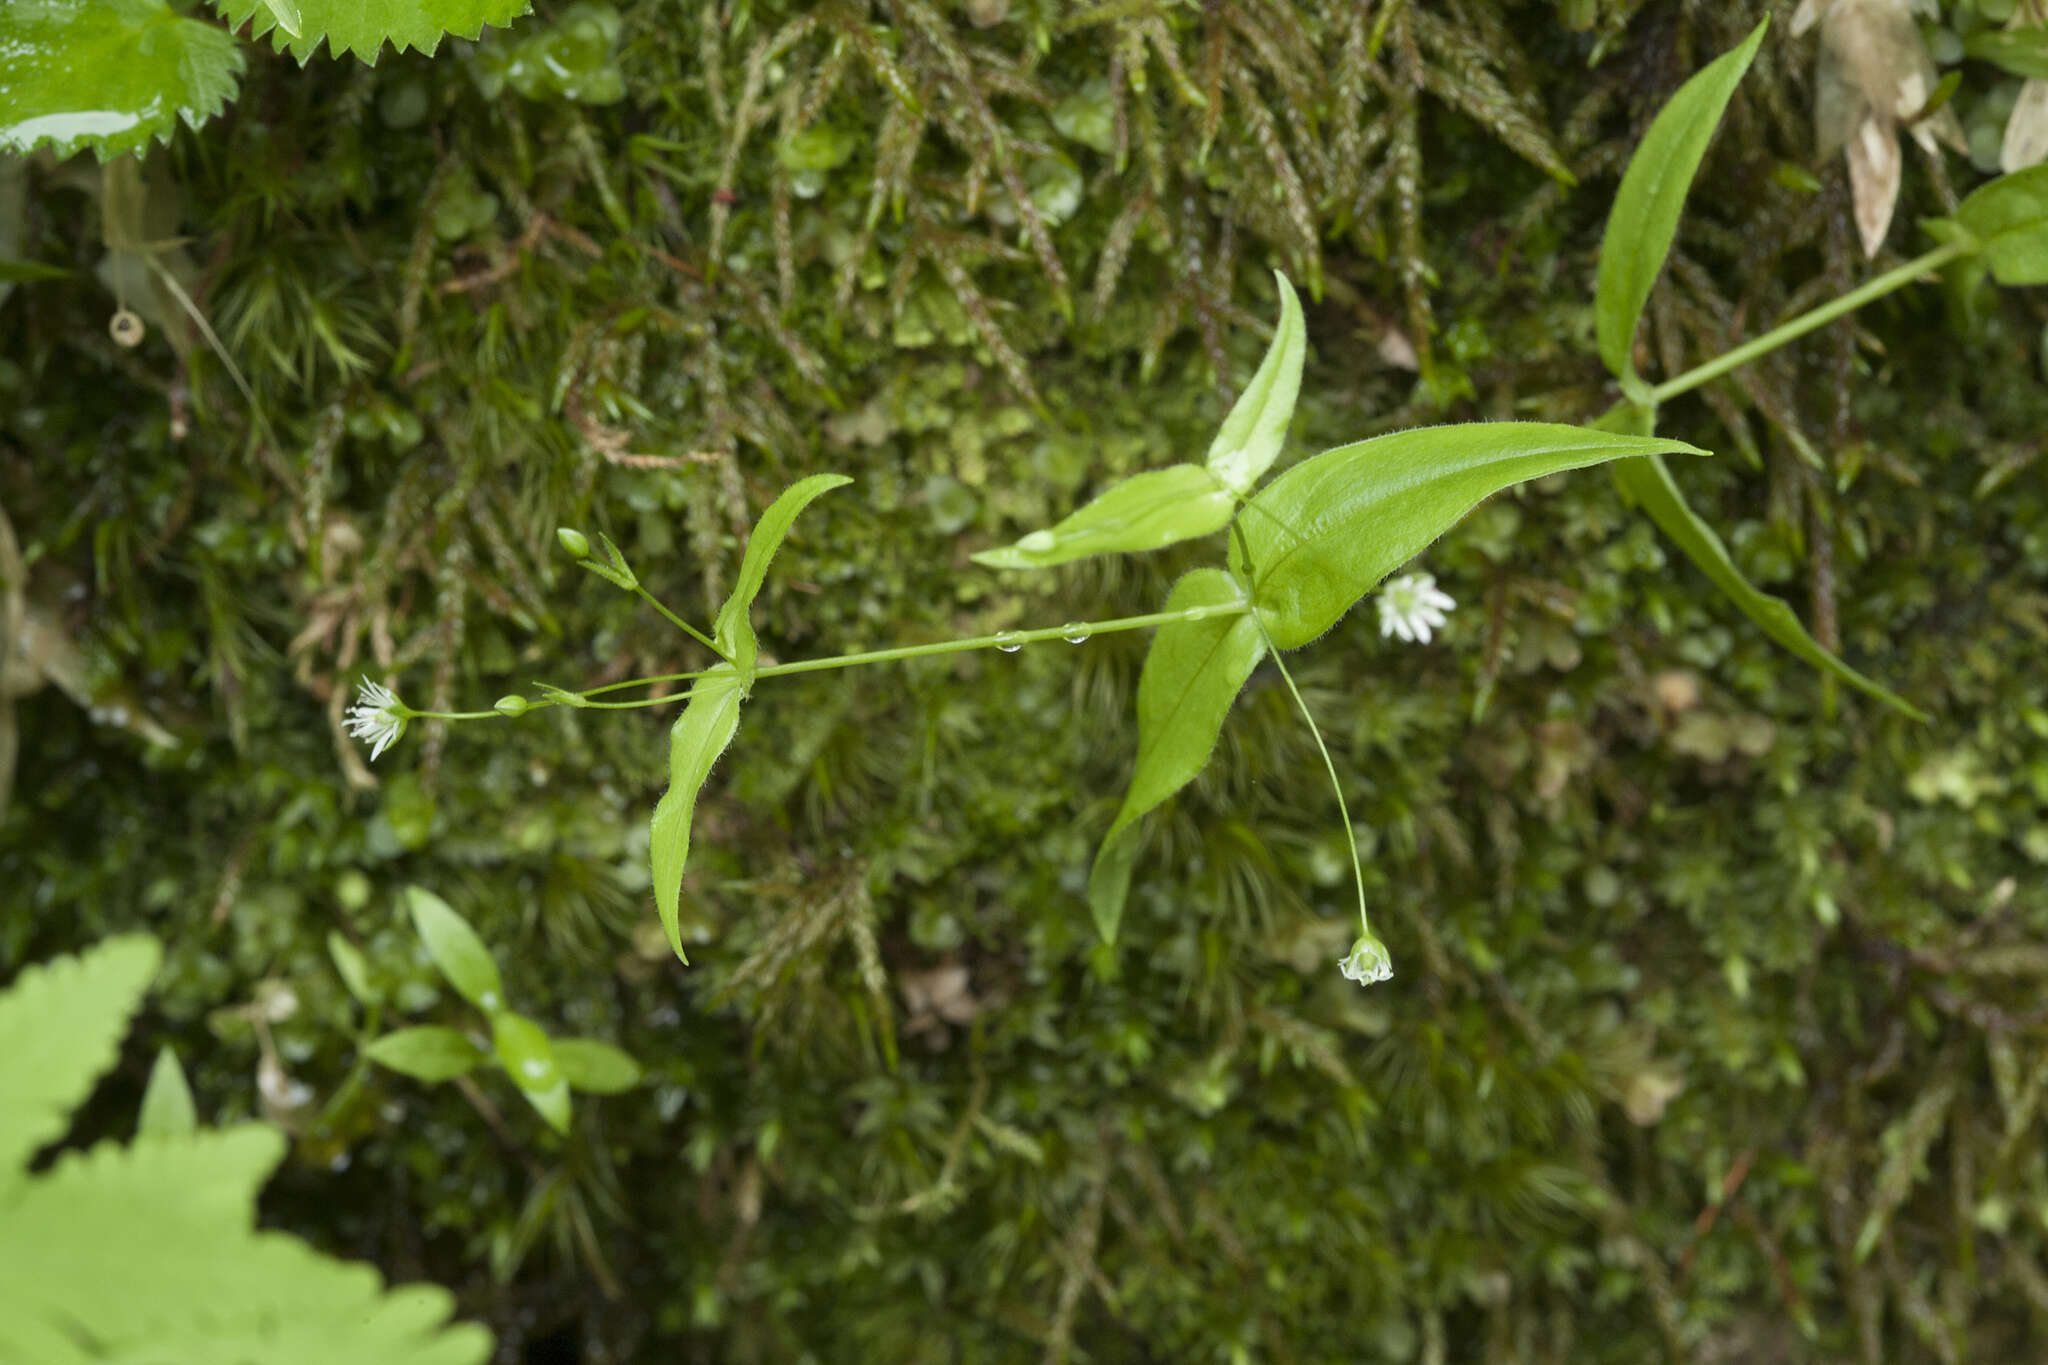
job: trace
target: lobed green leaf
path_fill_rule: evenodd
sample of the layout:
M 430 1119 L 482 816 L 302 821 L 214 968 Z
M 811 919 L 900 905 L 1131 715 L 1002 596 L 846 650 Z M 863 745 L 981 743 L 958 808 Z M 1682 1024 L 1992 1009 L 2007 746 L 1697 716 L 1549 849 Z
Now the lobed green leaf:
M 1249 493 L 1278 457 L 1297 399 L 1305 352 L 1305 331 L 1300 303 L 1284 273 L 1274 271 L 1282 311 L 1271 344 L 1256 373 L 1227 416 L 1208 452 L 1207 468 L 1239 498 Z
M 408 886 L 404 892 L 413 920 L 430 954 L 446 978 L 469 1001 L 490 1015 L 504 1008 L 503 986 L 495 962 L 485 944 L 466 920 L 437 895 L 419 886 Z
M 1140 677 L 1137 700 L 1139 743 L 1134 773 L 1122 805 L 1099 850 L 1090 875 L 1088 895 L 1098 930 L 1106 942 L 1115 941 L 1136 852 L 1136 822 L 1192 780 L 1209 760 L 1230 707 L 1266 648 L 1257 623 L 1242 607 L 1249 601 L 1242 586 L 1223 570 L 1208 568 L 1192 571 L 1177 582 L 1163 609 L 1171 612 L 1211 606 L 1220 609 L 1218 615 L 1163 625 L 1155 635 Z
M 410 47 L 432 56 L 445 32 L 474 41 L 485 25 L 504 26 L 530 9 L 529 0 L 293 0 L 281 5 L 271 0 L 211 0 L 236 28 L 248 23 L 254 36 L 270 35 L 277 50 L 288 51 L 303 65 L 325 40 L 334 58 L 354 51 L 365 63 L 374 65 L 387 41 L 401 54 Z
M 371 1041 L 364 1054 L 378 1064 L 425 1082 L 436 1083 L 469 1073 L 486 1060 L 487 1056 L 467 1034 L 452 1028 L 436 1026 L 421 1026 L 394 1031 Z
M 154 1064 L 139 1108 L 137 1130 L 137 1138 L 152 1137 L 179 1138 L 189 1136 L 197 1130 L 196 1106 L 185 1075 L 173 1049 L 166 1045 L 160 1049 Z
M 1632 350 L 1639 319 L 1669 251 L 1689 188 L 1733 93 L 1752 61 L 1768 26 L 1767 18 L 1739 45 L 1690 78 L 1656 116 L 1627 167 L 1608 218 L 1598 264 L 1595 306 L 1598 350 L 1607 368 L 1626 383 L 1634 378 Z
M 1188 463 L 1138 474 L 1110 488 L 1051 529 L 1033 532 L 1009 546 L 973 554 L 973 561 L 995 568 L 1043 568 L 1094 555 L 1150 551 L 1221 530 L 1229 523 L 1235 500 L 1231 490 L 1214 471 Z
M 672 950 L 687 964 L 679 929 L 680 888 L 690 844 L 690 827 L 698 794 L 712 767 L 735 735 L 744 686 L 733 665 L 721 663 L 696 680 L 687 706 L 671 728 L 670 786 L 658 802 L 652 818 L 650 857 L 658 911 Z
M 1324 452 L 1292 468 L 1261 491 L 1238 515 L 1243 538 L 1232 540 L 1232 573 L 1247 583 L 1274 648 L 1295 649 L 1322 634 L 1385 576 L 1443 534 L 1485 497 L 1516 483 L 1615 459 L 1662 452 L 1707 453 L 1681 442 L 1542 423 L 1478 423 L 1398 432 Z

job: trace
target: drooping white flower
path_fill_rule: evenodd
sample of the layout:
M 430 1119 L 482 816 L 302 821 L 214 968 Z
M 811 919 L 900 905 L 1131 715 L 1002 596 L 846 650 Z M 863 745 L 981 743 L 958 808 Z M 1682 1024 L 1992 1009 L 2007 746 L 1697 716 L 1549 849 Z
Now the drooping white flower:
M 1345 978 L 1363 984 L 1371 984 L 1388 980 L 1392 977 L 1391 958 L 1384 944 L 1374 935 L 1368 932 L 1358 939 L 1347 956 L 1339 961 L 1340 969 Z
M 408 717 L 407 709 L 393 691 L 361 677 L 357 699 L 344 716 L 344 727 L 352 737 L 370 744 L 372 762 L 404 733 Z
M 1433 576 L 1427 573 L 1406 575 L 1385 585 L 1378 599 L 1382 636 L 1397 635 L 1406 642 L 1429 643 L 1433 630 L 1443 627 L 1446 621 L 1446 613 L 1456 605 L 1455 600 L 1437 588 Z

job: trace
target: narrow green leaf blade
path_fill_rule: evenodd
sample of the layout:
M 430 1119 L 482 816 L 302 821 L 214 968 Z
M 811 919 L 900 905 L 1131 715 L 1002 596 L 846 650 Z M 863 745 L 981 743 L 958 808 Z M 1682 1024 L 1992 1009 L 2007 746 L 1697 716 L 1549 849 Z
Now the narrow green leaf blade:
M 1926 714 L 1830 653 L 1809 635 L 1790 606 L 1784 600 L 1762 593 L 1744 578 L 1718 535 L 1691 510 L 1662 458 L 1654 456 L 1616 461 L 1611 470 L 1618 485 L 1730 600 L 1771 638 L 1799 658 L 1917 720 L 1927 720 Z
M 1638 321 L 1670 249 L 1689 187 L 1734 91 L 1756 55 L 1769 20 L 1757 26 L 1742 45 L 1717 59 L 1682 85 L 1652 123 L 1625 172 L 1608 220 L 1598 264 L 1595 306 L 1598 350 L 1608 369 L 1625 382 L 1635 377 L 1631 353 Z
M 137 1132 L 138 1138 L 160 1137 L 175 1138 L 187 1137 L 197 1130 L 196 1106 L 184 1073 L 172 1048 L 167 1045 L 160 1049 L 152 1069 L 139 1110 Z
M 554 1056 L 562 1075 L 573 1090 L 602 1094 L 621 1093 L 637 1085 L 644 1074 L 637 1061 L 623 1050 L 601 1040 L 586 1038 L 553 1040 Z
M 1479 423 L 1402 431 L 1326 451 L 1292 468 L 1256 495 L 1238 517 L 1244 536 L 1231 545 L 1232 572 L 1248 583 L 1275 648 L 1295 649 L 1323 633 L 1388 574 L 1439 537 L 1488 495 L 1519 482 L 1624 457 L 1663 452 L 1707 454 L 1682 442 L 1543 423 Z
M 436 894 L 419 886 L 409 886 L 404 892 L 413 920 L 430 954 L 450 983 L 468 1000 L 488 1014 L 505 1008 L 500 974 L 487 947 L 468 922 Z
M 1227 416 L 1207 455 L 1207 468 L 1238 496 L 1246 495 L 1271 466 L 1281 450 L 1298 395 L 1305 350 L 1305 331 L 1300 303 L 1286 276 L 1274 271 L 1282 309 L 1273 340 L 1259 368 Z
M 719 664 L 695 682 L 691 698 L 671 730 L 670 768 L 671 784 L 656 806 L 652 821 L 650 849 L 653 882 L 661 921 L 671 946 L 680 960 L 687 963 L 679 933 L 680 889 L 690 843 L 690 828 L 697 796 L 713 765 L 735 735 L 744 686 L 731 664 Z
M 532 1105 L 556 1131 L 567 1132 L 571 1112 L 567 1082 L 558 1063 L 549 1037 L 535 1022 L 510 1010 L 493 1016 L 494 1047 L 500 1064 Z
M 337 971 L 350 995 L 359 1003 L 367 1007 L 377 1003 L 381 996 L 371 981 L 367 963 L 361 952 L 338 931 L 330 931 L 327 940 L 328 951 Z
M 365 1050 L 369 1059 L 390 1069 L 429 1083 L 445 1081 L 472 1071 L 488 1058 L 468 1035 L 456 1029 L 437 1026 L 421 1026 L 394 1031 L 372 1041 Z
M 154 939 L 138 935 L 112 938 L 79 955 L 59 957 L 48 964 L 26 968 L 0 997 L 0 1156 L 0 1204 L 36 1151 L 65 1133 L 71 1110 L 89 1094 L 100 1075 L 113 1065 L 128 1024 L 160 962 L 162 952 Z
M 751 605 L 763 586 L 768 568 L 798 515 L 819 495 L 853 481 L 846 475 L 821 473 L 792 484 L 765 510 L 751 533 L 736 582 L 714 621 L 714 638 L 720 649 L 737 665 L 744 684 L 751 687 L 758 646 L 750 618 Z
M 1196 777 L 1214 750 L 1225 716 L 1266 648 L 1258 626 L 1249 613 L 1233 612 L 1164 626 L 1156 634 L 1141 673 L 1137 699 L 1139 746 L 1133 776 L 1122 806 L 1099 851 L 1090 875 L 1089 900 L 1099 932 L 1107 943 L 1116 939 L 1136 851 L 1137 821 Z M 1187 573 L 1175 586 L 1163 610 L 1242 606 L 1248 600 L 1242 586 L 1221 569 L 1207 568 Z
M 1980 241 L 1982 258 L 1999 284 L 2014 286 L 2048 283 L 2048 162 L 2007 175 L 1987 184 L 1962 201 L 1955 217 Z
M 989 567 L 1023 569 L 1043 568 L 1094 555 L 1148 551 L 1216 532 L 1228 524 L 1235 503 L 1231 491 L 1212 470 L 1188 463 L 1136 475 L 1111 487 L 1051 529 L 1033 532 L 1010 546 L 978 553 L 971 559 Z

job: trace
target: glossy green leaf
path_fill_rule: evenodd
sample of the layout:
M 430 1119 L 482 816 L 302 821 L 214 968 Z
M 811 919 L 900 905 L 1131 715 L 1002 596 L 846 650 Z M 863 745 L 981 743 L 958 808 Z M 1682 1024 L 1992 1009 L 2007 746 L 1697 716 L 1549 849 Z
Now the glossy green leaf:
M 1981 243 L 1981 258 L 2000 285 L 2018 286 L 2048 283 L 2048 162 L 2000 177 L 1965 198 L 1955 217 Z
M 1239 497 L 1247 495 L 1271 466 L 1281 450 L 1298 394 L 1305 351 L 1305 332 L 1300 302 L 1284 274 L 1274 271 L 1282 310 L 1272 341 L 1260 367 L 1227 416 L 1207 455 L 1207 468 Z
M 1767 20 L 1756 27 L 1742 45 L 1714 61 L 1687 81 L 1656 116 L 1625 171 L 1607 223 L 1598 264 L 1595 308 L 1598 350 L 1609 369 L 1626 383 L 1634 377 L 1632 354 L 1634 333 L 1653 286 L 1665 263 L 1692 180 L 1734 91 L 1752 61 L 1767 28 Z
M 1926 720 L 1924 713 L 1831 654 L 1809 635 L 1787 602 L 1756 589 L 1738 570 L 1720 536 L 1690 509 L 1664 461 L 1654 454 L 1645 458 L 1616 461 L 1610 468 L 1617 485 L 1673 541 L 1714 584 L 1772 639 L 1801 659 L 1917 719 Z M 1611 425 L 1647 425 L 1640 411 L 1622 405 L 1600 420 Z
M 1089 900 L 1099 932 L 1108 943 L 1116 938 L 1137 847 L 1137 821 L 1193 779 L 1207 762 L 1232 703 L 1266 649 L 1257 624 L 1241 607 L 1247 600 L 1242 586 L 1220 569 L 1198 569 L 1178 580 L 1163 610 L 1178 611 L 1207 607 L 1224 609 L 1214 616 L 1162 626 L 1155 635 L 1140 677 L 1137 700 L 1139 743 L 1134 773 L 1124 801 L 1101 846 L 1090 875 Z
M 350 995 L 359 1003 L 367 1007 L 377 1002 L 381 995 L 370 981 L 367 964 L 360 951 L 337 931 L 330 931 L 327 940 L 328 951 L 337 971 Z
M 500 974 L 487 947 L 466 920 L 438 896 L 422 887 L 406 887 L 405 895 L 413 919 L 430 954 L 450 983 L 467 999 L 488 1014 L 505 1008 Z
M 452 1027 L 424 1026 L 398 1030 L 373 1040 L 364 1051 L 370 1060 L 390 1069 L 429 1083 L 445 1081 L 472 1071 L 486 1060 L 488 1055 L 466 1034 Z
M 2030 79 L 2048 79 L 2048 29 L 2036 27 L 2020 27 L 2009 29 L 1984 28 L 1964 40 L 1964 50 L 1969 57 L 1992 63 L 2016 75 Z
M 1261 491 L 1239 515 L 1242 540 L 1232 537 L 1232 572 L 1252 586 L 1252 594 L 1275 648 L 1294 649 L 1322 634 L 1381 580 L 1440 536 L 1487 496 L 1516 483 L 1627 456 L 1664 452 L 1707 454 L 1685 443 L 1542 423 L 1479 423 L 1408 430 L 1329 450 L 1292 468 Z
M 642 1069 L 636 1060 L 619 1048 L 600 1040 L 585 1038 L 553 1039 L 554 1057 L 562 1075 L 572 1089 L 589 1093 L 610 1094 L 620 1093 L 637 1085 L 643 1076 Z
M 275 47 L 306 63 L 324 41 L 335 58 L 354 51 L 364 62 L 374 65 L 387 41 L 400 53 L 411 47 L 431 56 L 445 33 L 476 40 L 485 24 L 503 27 L 530 9 L 529 0 L 293 0 L 281 5 L 271 0 L 213 0 L 214 6 L 238 28 L 249 23 L 254 37 L 269 34 Z M 279 16 L 288 10 L 297 30 Z
M 184 17 L 160 0 L 11 0 L 0 6 L 0 152 L 23 155 L 46 144 L 61 158 L 89 146 L 102 157 L 145 150 L 153 139 L 168 142 L 180 121 L 196 128 L 234 97 L 244 63 L 236 39 L 213 25 Z
M 1229 522 L 1235 501 L 1230 490 L 1212 470 L 1187 463 L 1138 474 L 1112 487 L 1054 527 L 1030 533 L 1010 546 L 974 554 L 973 561 L 992 567 L 1024 569 L 1046 567 L 1098 554 L 1148 551 L 1222 530 Z
M 174 1051 L 167 1045 L 160 1049 L 151 1071 L 138 1113 L 137 1136 L 141 1138 L 153 1137 L 178 1138 L 189 1136 L 197 1130 L 196 1106 L 185 1075 Z
M 680 937 L 679 916 L 681 880 L 688 855 L 691 823 L 697 796 L 713 765 L 735 735 L 743 691 L 741 679 L 731 664 L 720 664 L 695 681 L 691 698 L 671 729 L 670 786 L 658 802 L 652 818 L 650 854 L 658 911 L 670 944 L 680 960 L 687 962 Z
M 714 638 L 719 647 L 737 667 L 743 691 L 751 687 L 758 646 L 750 615 L 752 603 L 764 584 L 767 571 L 797 517 L 819 495 L 853 481 L 841 474 L 819 474 L 801 480 L 787 488 L 764 512 L 751 533 L 736 582 L 714 620 Z
M 570 1115 L 569 1088 L 547 1034 L 531 1020 L 508 1010 L 493 1016 L 494 1049 L 500 1064 L 539 1114 L 558 1131 L 567 1131 Z

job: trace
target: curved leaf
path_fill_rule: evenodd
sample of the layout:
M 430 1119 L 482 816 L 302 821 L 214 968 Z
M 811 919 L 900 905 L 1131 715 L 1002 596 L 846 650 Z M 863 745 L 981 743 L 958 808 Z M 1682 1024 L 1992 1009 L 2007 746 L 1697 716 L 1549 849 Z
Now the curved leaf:
M 1965 198 L 1955 216 L 1980 242 L 1982 258 L 1999 284 L 2014 286 L 2048 283 L 2048 164 L 2042 164 L 1995 179 Z
M 45 966 L 26 968 L 0 997 L 0 1149 L 0 1197 L 18 1181 L 28 1160 L 39 1148 L 63 1135 L 69 1124 L 69 1114 L 117 1058 L 119 1043 L 162 957 L 155 939 L 137 935 L 109 939 L 80 955 L 57 958 Z
M 365 1056 L 378 1064 L 425 1082 L 436 1083 L 466 1074 L 484 1062 L 487 1056 L 467 1034 L 450 1027 L 423 1026 L 398 1030 L 373 1040 L 365 1050 Z
M 411 885 L 404 891 L 412 917 L 433 959 L 449 982 L 469 1001 L 490 1015 L 504 1008 L 503 989 L 499 972 L 487 947 L 467 921 L 430 890 Z
M 1607 222 L 1598 264 L 1595 311 L 1599 354 L 1609 369 L 1626 383 L 1634 377 L 1631 349 L 1640 316 L 1670 248 L 1687 193 L 1728 102 L 1753 59 L 1769 24 L 1759 23 L 1742 45 L 1717 59 L 1682 85 L 1653 121 L 1625 172 Z
M 690 828 L 698 792 L 713 766 L 735 734 L 743 690 L 741 679 L 731 664 L 719 664 L 696 680 L 689 702 L 671 729 L 670 786 L 658 803 L 652 818 L 650 855 L 657 906 L 670 945 L 681 961 L 688 963 L 680 940 L 679 917 L 680 888 L 690 842 Z
M 1487 496 L 1516 483 L 1623 457 L 1665 452 L 1708 453 L 1681 442 L 1542 423 L 1480 423 L 1403 431 L 1330 450 L 1299 464 L 1264 488 L 1239 514 L 1242 539 L 1232 538 L 1231 571 L 1252 585 L 1251 594 L 1276 649 L 1298 648 L 1324 632 L 1389 573 L 1440 536 Z
M 1089 880 L 1089 899 L 1099 932 L 1105 941 L 1115 941 L 1136 850 L 1136 821 L 1196 777 L 1214 750 L 1224 718 L 1266 648 L 1257 623 L 1248 612 L 1234 611 L 1201 619 L 1171 623 L 1158 629 L 1141 672 L 1137 699 L 1139 743 L 1134 773 L 1123 803 L 1098 852 Z M 1198 569 L 1179 579 L 1162 610 L 1175 611 L 1203 607 L 1241 607 L 1248 600 L 1241 585 L 1220 569 Z
M 1992 63 L 2016 75 L 2030 79 L 2048 79 L 2048 29 L 2036 27 L 2022 27 L 2010 29 L 1983 28 L 1963 41 L 1966 56 Z
M 196 1107 L 188 1083 L 174 1051 L 167 1045 L 160 1049 L 150 1075 L 138 1113 L 137 1136 L 178 1138 L 191 1135 L 197 1128 Z
M 510 1078 L 544 1119 L 558 1131 L 567 1131 L 571 1111 L 567 1082 L 556 1059 L 550 1039 L 542 1029 L 530 1019 L 508 1010 L 493 1016 L 494 1046 L 498 1060 Z
M 1271 466 L 1280 452 L 1297 398 L 1305 352 L 1305 331 L 1300 303 L 1286 276 L 1274 271 L 1282 310 L 1271 344 L 1257 372 L 1224 421 L 1208 453 L 1207 468 L 1238 496 L 1246 495 Z
M 60 158 L 90 146 L 104 159 L 119 153 L 143 153 L 153 139 L 168 142 L 180 120 L 195 128 L 220 111 L 236 92 L 244 58 L 233 36 L 211 25 L 183 17 L 160 0 L 13 0 L 0 6 L 0 152 L 23 155 L 47 143 Z
M 281 5 L 269 0 L 211 0 L 236 28 L 249 23 L 254 37 L 269 34 L 277 51 L 288 51 L 303 65 L 325 40 L 334 58 L 353 52 L 373 66 L 387 40 L 400 53 L 411 47 L 431 56 L 445 33 L 476 40 L 485 25 L 502 27 L 530 10 L 529 0 L 297 0 Z
M 1042 568 L 1093 555 L 1148 551 L 1219 531 L 1229 523 L 1234 503 L 1233 493 L 1212 470 L 1188 463 L 1141 473 L 1114 485 L 1051 529 L 1032 532 L 1010 546 L 973 554 L 973 561 L 995 568 Z
M 614 1094 L 630 1089 L 639 1083 L 644 1073 L 637 1061 L 623 1050 L 600 1040 L 585 1038 L 553 1040 L 554 1057 L 562 1075 L 572 1089 L 589 1093 Z
M 745 688 L 751 688 L 758 646 L 750 615 L 751 605 L 763 585 L 768 568 L 797 516 L 819 495 L 853 481 L 846 475 L 821 473 L 804 479 L 786 489 L 764 512 L 751 533 L 737 580 L 714 621 L 714 637 L 719 647 L 737 667 Z

